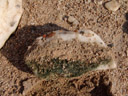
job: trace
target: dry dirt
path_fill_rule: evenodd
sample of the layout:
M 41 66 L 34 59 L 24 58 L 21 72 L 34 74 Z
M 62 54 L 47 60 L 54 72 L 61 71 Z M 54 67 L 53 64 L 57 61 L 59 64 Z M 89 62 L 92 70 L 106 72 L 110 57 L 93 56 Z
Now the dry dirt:
M 46 96 L 128 96 L 128 38 L 128 8 L 128 0 L 120 0 L 121 5 L 120 9 L 115 12 L 108 11 L 104 6 L 104 3 L 108 1 L 108 0 L 103 1 L 103 5 L 99 5 L 97 2 L 101 0 L 93 0 L 89 3 L 85 2 L 89 0 L 23 0 L 23 4 L 24 12 L 19 25 L 15 33 L 11 35 L 9 39 L 1 50 L 0 53 L 0 96 L 18 96 L 22 95 L 35 96 L 41 96 L 39 95 Z M 114 52 L 117 63 L 117 69 L 98 72 L 85 74 L 77 78 L 68 79 L 60 78 L 56 80 L 52 80 L 48 81 L 42 80 L 34 76 L 24 63 L 24 55 L 28 48 L 38 36 L 42 36 L 45 33 L 61 29 L 68 30 L 72 30 L 83 29 L 83 28 L 92 30 L 96 33 L 101 36 L 105 43 L 112 47 Z M 75 17 L 79 23 L 76 27 L 70 24 L 66 21 L 69 15 Z M 89 80 L 91 80 L 92 84 L 89 84 Z

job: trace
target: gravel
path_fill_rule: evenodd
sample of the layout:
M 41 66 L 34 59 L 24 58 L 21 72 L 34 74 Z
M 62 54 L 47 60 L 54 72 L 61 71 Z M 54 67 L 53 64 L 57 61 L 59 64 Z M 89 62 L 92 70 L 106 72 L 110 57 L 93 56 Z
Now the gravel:
M 115 0 L 113 0 L 108 2 L 105 4 L 105 6 L 106 8 L 111 11 L 116 11 L 120 8 L 120 4 Z

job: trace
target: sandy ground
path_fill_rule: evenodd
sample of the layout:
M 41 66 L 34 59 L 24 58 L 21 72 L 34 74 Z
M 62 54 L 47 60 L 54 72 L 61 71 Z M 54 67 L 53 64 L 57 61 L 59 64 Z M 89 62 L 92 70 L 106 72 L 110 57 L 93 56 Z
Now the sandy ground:
M 89 3 L 85 2 L 88 0 L 23 0 L 24 12 L 19 25 L 16 32 L 13 34 L 11 36 L 5 45 L 0 52 L 0 96 L 17 96 L 24 95 L 33 96 L 37 96 L 35 89 L 44 90 L 41 96 L 61 96 L 59 95 L 66 96 L 128 96 L 128 38 L 128 10 L 128 0 L 120 0 L 121 5 L 120 9 L 115 12 L 108 11 L 104 6 L 104 4 L 107 0 L 103 0 L 103 5 L 99 5 L 97 2 L 100 0 L 93 0 Z M 99 80 L 99 86 L 88 91 L 89 94 L 86 93 L 88 86 L 86 78 L 89 74 L 86 74 L 76 79 L 66 80 L 62 78 L 57 80 L 47 81 L 42 80 L 34 76 L 24 63 L 24 55 L 27 50 L 27 47 L 31 45 L 36 38 L 36 37 L 41 36 L 45 33 L 61 29 L 74 30 L 83 29 L 83 28 L 92 30 L 100 36 L 104 40 L 106 44 L 113 45 L 112 48 L 114 52 L 117 63 L 117 69 L 113 70 L 107 70 L 105 73 L 110 82 L 106 85 L 103 83 L 104 79 L 104 71 L 100 72 L 98 76 L 102 79 Z M 77 19 L 79 23 L 77 26 L 73 26 L 66 21 L 68 16 L 72 16 Z M 74 85 L 72 85 L 76 87 L 71 88 L 67 87 L 68 85 L 66 81 Z M 95 78 L 95 74 L 94 76 L 93 80 Z M 63 88 L 60 87 L 63 86 Z M 28 92 L 31 91 L 33 92 Z

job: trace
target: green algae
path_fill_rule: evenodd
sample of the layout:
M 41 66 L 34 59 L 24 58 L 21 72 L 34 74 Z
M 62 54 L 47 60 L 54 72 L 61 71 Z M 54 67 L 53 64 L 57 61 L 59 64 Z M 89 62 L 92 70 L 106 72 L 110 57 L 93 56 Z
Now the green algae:
M 79 61 L 81 60 L 73 61 L 69 60 L 71 61 L 69 61 L 65 59 L 66 60 L 61 60 L 58 58 L 54 58 L 49 61 L 47 61 L 46 57 L 40 65 L 37 61 L 33 60 L 29 61 L 26 61 L 26 65 L 27 64 L 29 68 L 31 68 L 34 74 L 39 77 L 44 78 L 50 78 L 65 77 L 69 78 L 72 77 L 76 77 L 81 75 L 89 71 L 93 71 L 94 70 L 100 65 L 107 65 L 111 60 L 112 59 L 99 60 L 99 62 L 97 63 L 91 63 L 87 64 L 86 61 Z

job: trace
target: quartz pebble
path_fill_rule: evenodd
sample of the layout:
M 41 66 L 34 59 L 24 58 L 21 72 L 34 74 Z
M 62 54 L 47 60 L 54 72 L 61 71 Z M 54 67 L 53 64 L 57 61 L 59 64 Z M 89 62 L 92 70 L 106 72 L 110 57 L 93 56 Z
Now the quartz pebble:
M 107 2 L 105 5 L 105 7 L 109 10 L 113 11 L 117 11 L 119 9 L 120 5 L 116 0 L 114 0 Z
M 0 0 L 0 50 L 4 45 L 5 43 L 13 32 L 15 31 L 18 25 L 23 12 L 22 4 L 22 0 Z
M 78 25 L 79 24 L 78 20 L 75 20 L 77 19 L 72 16 L 69 16 L 67 21 L 69 21 L 67 22 L 73 25 Z

